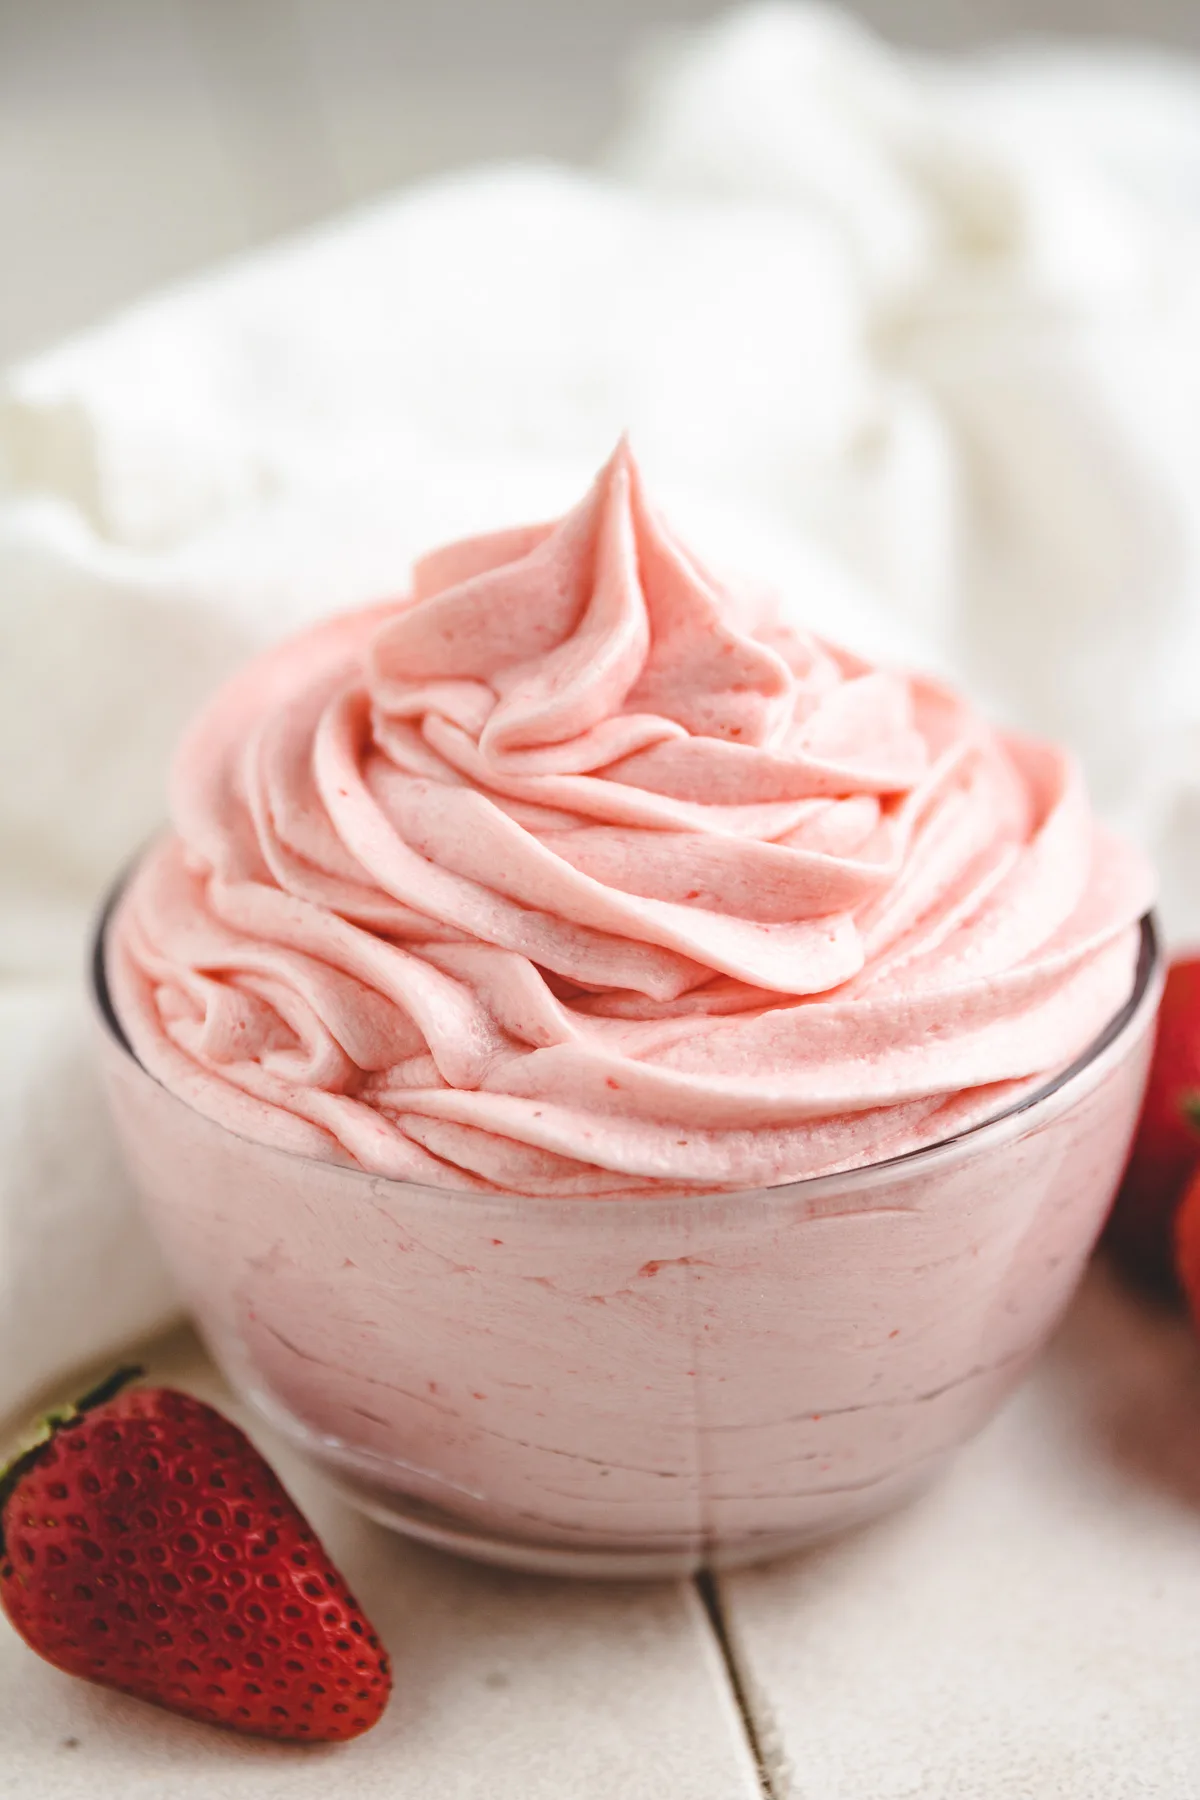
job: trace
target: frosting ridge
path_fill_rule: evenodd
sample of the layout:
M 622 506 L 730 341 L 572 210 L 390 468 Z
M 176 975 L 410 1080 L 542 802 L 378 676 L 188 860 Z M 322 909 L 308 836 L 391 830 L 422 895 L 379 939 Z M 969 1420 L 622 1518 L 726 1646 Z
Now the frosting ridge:
M 1057 747 L 998 733 L 941 684 L 872 666 L 795 628 L 767 595 L 711 576 L 653 511 L 628 444 L 621 444 L 584 500 L 562 520 L 451 544 L 419 562 L 404 600 L 334 619 L 253 663 L 216 695 L 180 748 L 171 788 L 174 829 L 148 855 L 123 897 L 109 940 L 109 973 L 118 1012 L 145 1067 L 203 1111 L 243 1134 L 388 1175 L 462 1188 L 592 1194 L 766 1184 L 880 1159 L 966 1127 L 1081 1053 L 1128 997 L 1151 882 L 1143 861 L 1093 820 L 1075 763 Z

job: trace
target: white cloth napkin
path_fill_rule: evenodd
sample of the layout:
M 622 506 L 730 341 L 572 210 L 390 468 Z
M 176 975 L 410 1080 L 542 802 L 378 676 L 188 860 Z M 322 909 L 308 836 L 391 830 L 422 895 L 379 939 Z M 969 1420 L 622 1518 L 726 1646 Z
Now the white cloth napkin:
M 1159 855 L 1174 933 L 1200 931 L 1200 73 L 1162 60 L 1046 52 L 949 64 L 898 56 L 831 10 L 768 6 L 741 12 L 648 66 L 633 114 L 602 175 L 518 167 L 439 182 L 148 303 L 7 375 L 0 403 L 0 1414 L 85 1360 L 155 1327 L 175 1304 L 111 1149 L 90 1064 L 83 973 L 89 922 L 112 875 L 163 814 L 163 770 L 174 736 L 197 701 L 251 646 L 325 610 L 401 588 L 411 553 L 452 533 L 563 508 L 629 425 L 655 488 L 709 555 L 777 579 L 816 626 L 877 653 L 932 662 L 968 681 L 997 711 L 1077 744 L 1101 804 Z

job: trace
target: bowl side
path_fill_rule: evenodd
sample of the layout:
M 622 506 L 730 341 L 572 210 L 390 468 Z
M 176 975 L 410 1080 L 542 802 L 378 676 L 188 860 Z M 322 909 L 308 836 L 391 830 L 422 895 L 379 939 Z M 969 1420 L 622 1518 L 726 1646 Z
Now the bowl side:
M 864 1519 L 920 1484 L 995 1411 L 1065 1307 L 1109 1206 L 1140 1111 L 1160 969 L 1154 935 L 1147 931 L 1138 987 L 1123 1015 L 1084 1063 L 1033 1103 L 958 1140 L 872 1168 L 777 1188 L 683 1199 L 541 1201 L 424 1189 L 237 1138 L 166 1091 L 138 1065 L 108 1019 L 99 1034 L 113 1114 L 150 1224 L 216 1358 L 236 1388 L 319 1461 L 364 1509 L 418 1534 L 497 1561 L 583 1573 L 669 1573 L 701 1562 L 769 1555 Z

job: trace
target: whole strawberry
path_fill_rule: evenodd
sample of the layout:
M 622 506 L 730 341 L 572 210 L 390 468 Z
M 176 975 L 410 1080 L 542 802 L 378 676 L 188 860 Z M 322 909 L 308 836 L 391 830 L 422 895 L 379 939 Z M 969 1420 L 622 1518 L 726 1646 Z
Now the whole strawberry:
M 211 1407 L 172 1388 L 120 1388 L 136 1371 L 122 1371 L 74 1407 L 49 1419 L 45 1439 L 17 1460 L 0 1482 L 0 1603 L 31 1648 L 59 1668 L 204 1721 L 271 1738 L 317 1742 L 352 1738 L 377 1722 L 392 1689 L 388 1658 L 309 1525 L 246 1436 Z
M 1167 975 L 1145 1103 L 1131 1159 L 1107 1229 L 1106 1240 L 1116 1259 L 1139 1280 L 1164 1292 L 1176 1289 L 1172 1232 L 1175 1214 L 1191 1176 L 1200 1166 L 1200 1133 L 1189 1113 L 1190 1102 L 1200 1095 L 1200 957 L 1174 961 Z

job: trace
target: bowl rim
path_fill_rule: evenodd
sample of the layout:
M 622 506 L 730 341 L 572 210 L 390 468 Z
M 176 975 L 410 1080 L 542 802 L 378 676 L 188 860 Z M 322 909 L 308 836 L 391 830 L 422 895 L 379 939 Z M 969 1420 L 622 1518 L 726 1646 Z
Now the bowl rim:
M 1046 1081 L 989 1116 L 949 1136 L 881 1160 L 768 1185 L 691 1192 L 666 1189 L 660 1196 L 649 1187 L 642 1194 L 535 1196 L 499 1190 L 482 1191 L 430 1185 L 371 1172 L 359 1166 L 312 1157 L 247 1136 L 214 1119 L 160 1082 L 138 1059 L 116 1013 L 107 981 L 104 946 L 111 921 L 138 859 L 119 875 L 100 908 L 89 952 L 89 985 L 94 1011 L 106 1039 L 148 1081 L 176 1104 L 215 1132 L 251 1145 L 258 1151 L 316 1170 L 336 1170 L 339 1179 L 361 1180 L 374 1188 L 427 1194 L 444 1203 L 494 1207 L 508 1202 L 523 1211 L 542 1209 L 559 1212 L 572 1206 L 598 1210 L 611 1219 L 613 1210 L 626 1205 L 642 1212 L 652 1206 L 695 1207 L 802 1196 L 817 1203 L 826 1194 L 846 1195 L 848 1191 L 894 1177 L 918 1176 L 922 1171 L 968 1155 L 987 1143 L 1002 1143 L 1043 1121 L 1029 1122 L 1028 1115 L 1041 1111 L 1049 1121 L 1102 1080 L 1125 1042 L 1155 1017 L 1165 977 L 1165 951 L 1155 909 L 1150 909 L 1140 918 L 1138 959 L 1130 995 L 1099 1035 L 1069 1064 Z

